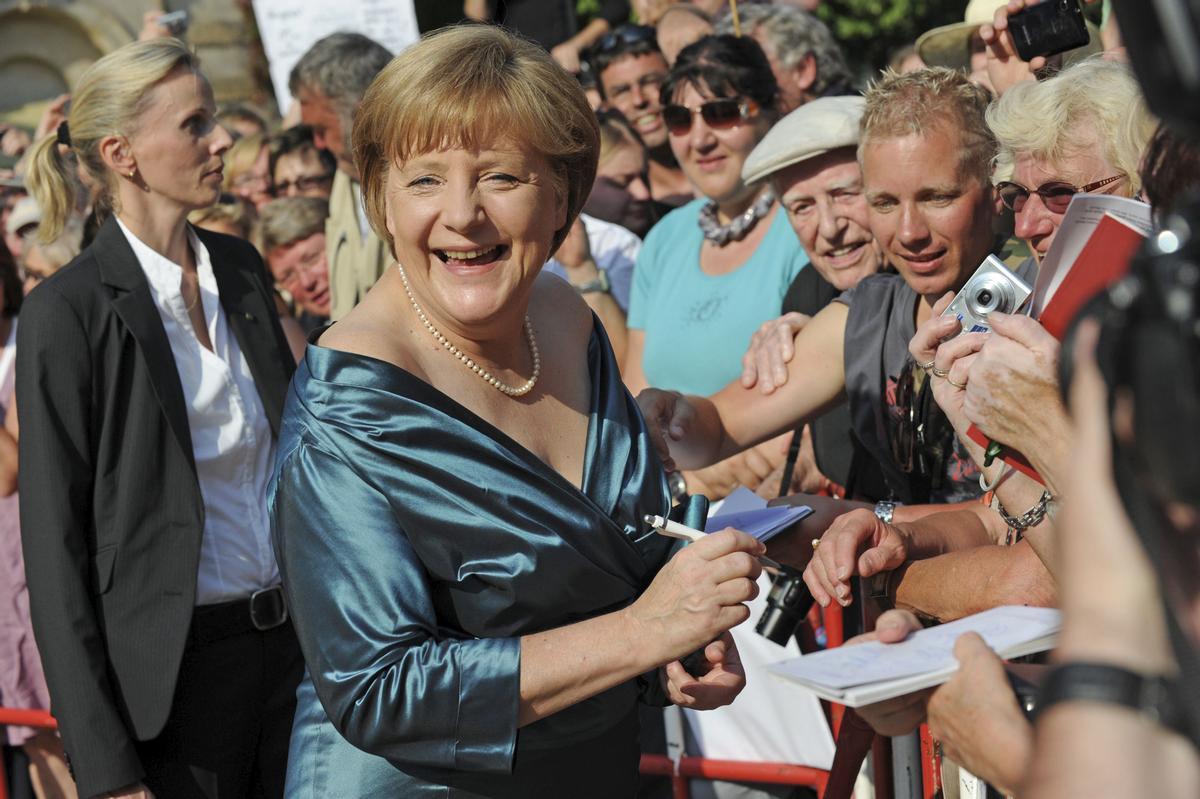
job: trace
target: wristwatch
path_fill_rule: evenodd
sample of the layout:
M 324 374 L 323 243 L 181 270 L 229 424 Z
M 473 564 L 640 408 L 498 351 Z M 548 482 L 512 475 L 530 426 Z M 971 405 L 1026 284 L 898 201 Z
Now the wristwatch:
M 1120 706 L 1140 712 L 1161 725 L 1179 731 L 1184 727 L 1178 702 L 1173 701 L 1171 681 L 1160 675 L 1146 676 L 1115 665 L 1089 662 L 1068 662 L 1054 668 L 1041 684 L 1035 713 L 1039 714 L 1056 704 L 1068 701 L 1083 701 Z
M 884 524 L 892 524 L 894 513 L 897 503 L 890 501 L 878 501 L 874 508 L 874 513 Z
M 574 286 L 580 295 L 591 293 L 610 293 L 611 289 L 611 285 L 606 270 L 598 269 L 596 278 L 585 283 Z

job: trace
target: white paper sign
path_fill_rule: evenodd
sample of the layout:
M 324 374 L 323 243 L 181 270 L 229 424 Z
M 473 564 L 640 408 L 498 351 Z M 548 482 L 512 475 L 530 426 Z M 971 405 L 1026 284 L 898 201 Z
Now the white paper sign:
M 413 0 L 298 0 L 253 0 L 253 6 L 280 112 L 285 115 L 293 100 L 288 89 L 288 77 L 294 65 L 317 40 L 336 32 L 351 32 L 360 33 L 374 40 L 395 54 L 416 41 L 419 35 Z

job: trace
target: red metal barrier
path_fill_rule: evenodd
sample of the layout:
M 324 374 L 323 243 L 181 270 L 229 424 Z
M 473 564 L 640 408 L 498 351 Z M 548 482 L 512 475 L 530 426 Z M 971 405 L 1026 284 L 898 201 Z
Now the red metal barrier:
M 0 708 L 0 727 L 10 725 L 31 727 L 47 729 L 57 729 L 57 722 L 48 712 L 40 710 L 8 708 Z M 0 799 L 8 799 L 7 784 L 7 777 L 2 760 L 0 760 Z
M 690 799 L 689 778 L 714 780 L 789 785 L 816 789 L 818 796 L 823 795 L 829 778 L 828 770 L 791 764 L 750 761 L 730 761 L 686 756 L 679 758 L 678 765 L 665 754 L 642 754 L 639 769 L 642 774 L 670 777 L 674 799 Z M 824 624 L 826 635 L 826 649 L 844 644 L 843 609 L 836 604 L 822 610 L 815 605 L 809 622 Z M 835 741 L 844 713 L 844 705 L 824 703 L 829 705 Z

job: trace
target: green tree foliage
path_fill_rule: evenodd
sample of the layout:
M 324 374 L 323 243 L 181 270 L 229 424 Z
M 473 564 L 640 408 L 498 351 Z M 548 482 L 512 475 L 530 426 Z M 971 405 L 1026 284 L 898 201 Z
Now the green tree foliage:
M 915 41 L 922 32 L 938 26 L 962 21 L 967 0 L 823 0 L 816 13 L 830 28 L 854 66 L 864 73 L 871 73 L 887 64 L 889 56 L 896 50 Z

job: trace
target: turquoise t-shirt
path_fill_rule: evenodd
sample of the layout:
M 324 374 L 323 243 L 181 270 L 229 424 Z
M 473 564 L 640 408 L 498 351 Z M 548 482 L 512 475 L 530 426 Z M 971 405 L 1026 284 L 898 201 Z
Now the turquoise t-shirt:
M 808 258 L 782 210 L 776 205 L 766 237 L 747 261 L 730 273 L 714 276 L 703 273 L 699 265 L 703 235 L 698 223 L 699 211 L 707 200 L 701 198 L 669 213 L 649 231 L 636 263 L 627 322 L 629 328 L 645 331 L 642 365 L 650 386 L 705 396 L 711 395 L 741 375 L 741 359 L 758 327 L 765 321 L 780 316 L 783 296 L 797 273 L 808 264 Z

